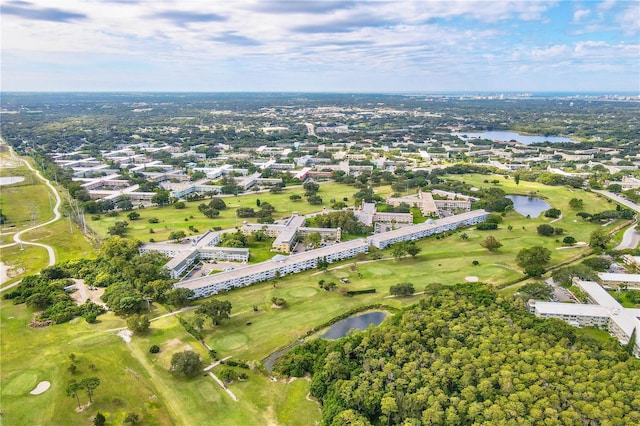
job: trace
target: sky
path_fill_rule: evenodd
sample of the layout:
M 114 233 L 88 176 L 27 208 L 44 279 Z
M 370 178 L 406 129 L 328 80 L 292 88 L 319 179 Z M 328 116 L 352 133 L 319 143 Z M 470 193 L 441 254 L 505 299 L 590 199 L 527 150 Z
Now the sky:
M 244 91 L 365 92 L 625 92 L 640 93 L 640 0 L 585 1 L 501 0 L 462 1 L 392 0 L 382 1 L 284 0 L 0 0 L 1 47 L 0 84 L 1 91 L 167 91 L 232 92 Z

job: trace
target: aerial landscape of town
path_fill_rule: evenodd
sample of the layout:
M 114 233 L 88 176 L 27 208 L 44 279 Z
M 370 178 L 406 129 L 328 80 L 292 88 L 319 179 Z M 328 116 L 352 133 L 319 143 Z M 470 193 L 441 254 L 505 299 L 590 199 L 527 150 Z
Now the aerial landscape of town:
M 634 2 L 451 2 L 400 2 L 412 12 L 399 11 L 391 2 L 251 1 L 200 8 L 104 1 L 91 11 L 75 0 L 68 4 L 10 1 L 3 5 L 3 71 L 0 104 L 0 425 L 560 425 L 640 425 L 640 147 L 640 6 Z M 530 22 L 549 24 L 557 43 L 576 43 L 576 50 L 550 55 L 571 57 L 576 74 L 546 62 L 552 79 L 527 66 L 495 83 L 489 49 L 478 63 L 477 85 L 469 85 L 471 70 L 439 73 L 437 64 L 448 59 L 434 33 L 461 23 L 472 22 L 477 33 L 467 43 L 484 48 L 507 39 L 490 29 L 496 20 L 512 27 L 519 64 L 523 58 Z M 386 42 L 422 46 L 429 38 L 440 57 L 425 59 L 425 79 L 416 78 L 418 55 L 390 72 L 381 58 L 388 54 L 398 59 L 411 51 Z M 175 53 L 171 43 L 204 36 L 218 47 L 206 59 L 186 44 Z M 303 56 L 278 50 L 293 33 L 310 36 L 294 46 L 310 50 Z M 76 53 L 94 47 L 106 56 L 99 69 Z M 372 72 L 353 70 L 359 48 L 369 50 Z M 263 35 L 235 26 L 234 11 L 241 11 Z M 141 53 L 149 54 L 149 75 L 139 75 Z M 154 19 L 166 24 L 166 35 L 149 32 Z M 326 64 L 317 51 L 335 52 L 335 63 Z M 428 26 L 424 41 L 404 31 L 405 25 L 419 33 Z M 168 66 L 174 56 L 194 69 Z M 599 58 L 616 57 L 604 68 L 584 48 Z M 561 21 L 586 32 L 555 28 Z M 290 71 L 273 62 L 276 56 L 292 66 Z M 95 40 L 90 48 L 76 30 Z M 60 50 L 69 62 L 49 55 Z M 157 57 L 160 39 L 168 49 Z M 225 28 L 220 36 L 207 24 Z

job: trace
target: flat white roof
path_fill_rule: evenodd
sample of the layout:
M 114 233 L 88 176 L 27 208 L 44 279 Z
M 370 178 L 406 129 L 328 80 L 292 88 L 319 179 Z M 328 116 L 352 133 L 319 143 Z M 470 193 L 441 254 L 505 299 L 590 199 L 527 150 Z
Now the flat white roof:
M 364 239 L 357 239 L 289 256 L 278 256 L 276 260 L 269 260 L 259 263 L 238 268 L 231 271 L 227 271 L 208 276 L 185 281 L 175 284 L 178 286 L 192 289 L 196 289 L 221 282 L 233 279 L 237 279 L 254 274 L 269 271 L 277 267 L 284 266 L 288 264 L 307 261 L 313 259 L 322 258 L 329 255 L 346 250 L 368 246 Z
M 608 309 L 599 305 L 552 302 L 545 302 L 535 301 L 535 307 L 536 311 L 542 314 L 551 315 L 573 315 L 580 316 L 601 317 L 610 318 L 610 313 Z
M 640 274 L 611 273 L 598 273 L 599 278 L 603 281 L 608 282 L 622 282 L 629 283 L 640 284 Z
M 591 281 L 586 281 L 576 280 L 576 284 L 589 295 L 592 300 L 599 305 L 606 307 L 610 309 L 620 309 L 622 308 L 619 302 L 618 302 L 603 288 L 598 283 Z
M 421 224 L 409 226 L 383 233 L 378 234 L 368 237 L 370 241 L 386 241 L 393 238 L 408 236 L 423 230 L 433 229 L 450 224 L 456 224 L 471 219 L 477 218 L 487 214 L 487 211 L 480 209 L 436 220 L 432 222 L 425 222 Z

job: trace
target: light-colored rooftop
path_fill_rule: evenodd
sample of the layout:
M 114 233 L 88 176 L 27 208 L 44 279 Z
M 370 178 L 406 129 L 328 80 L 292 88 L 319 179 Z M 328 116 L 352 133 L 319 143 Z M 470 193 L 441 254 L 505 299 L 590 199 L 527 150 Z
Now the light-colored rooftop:
M 439 228 L 437 227 L 453 224 L 480 217 L 489 213 L 484 210 L 475 210 L 472 211 L 436 220 L 432 222 L 425 222 L 421 224 L 409 226 L 383 233 L 374 235 L 367 238 L 371 241 L 386 241 L 393 238 L 408 236 L 420 231 L 425 230 Z
M 608 282 L 622 282 L 629 283 L 640 284 L 640 274 L 611 273 L 598 273 L 599 278 L 603 281 Z
M 610 313 L 608 309 L 600 305 L 586 304 L 563 303 L 555 302 L 547 302 L 535 301 L 535 308 L 539 313 L 549 315 L 573 315 L 580 316 L 603 317 L 609 317 Z
M 368 246 L 364 239 L 357 239 L 289 256 L 284 256 L 280 255 L 270 260 L 263 262 L 238 268 L 231 271 L 227 271 L 205 277 L 198 278 L 181 282 L 175 285 L 182 287 L 195 289 L 222 282 L 233 279 L 239 279 L 246 276 L 271 270 L 275 267 L 297 262 L 303 262 L 307 260 L 315 259 L 324 257 L 340 251 Z

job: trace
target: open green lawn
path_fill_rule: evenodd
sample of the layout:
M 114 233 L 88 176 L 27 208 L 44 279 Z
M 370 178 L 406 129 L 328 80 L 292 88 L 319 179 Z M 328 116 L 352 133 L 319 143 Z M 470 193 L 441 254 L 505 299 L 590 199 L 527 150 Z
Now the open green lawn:
M 123 326 L 125 321 L 110 314 L 101 317 L 101 324 L 89 325 L 82 320 L 34 331 L 26 326 L 33 313 L 22 306 L 14 306 L 2 300 L 1 324 L 2 374 L 2 411 L 8 424 L 88 424 L 98 408 L 119 424 L 127 411 L 135 411 L 144 416 L 145 424 L 223 425 L 312 424 L 320 418 L 319 406 L 305 398 L 309 390 L 309 381 L 275 382 L 255 371 L 250 371 L 248 381 L 229 385 L 240 401 L 235 402 L 208 376 L 201 375 L 189 381 L 175 379 L 167 371 L 172 353 L 189 348 L 197 350 L 208 363 L 208 356 L 202 346 L 186 333 L 175 317 L 168 317 L 152 322 L 152 330 L 145 336 L 135 336 L 129 345 L 107 330 Z M 401 307 L 416 303 L 422 296 L 389 299 L 389 286 L 409 280 L 419 292 L 429 283 L 453 284 L 471 277 L 499 286 L 516 281 L 524 276 L 515 263 L 515 255 L 520 248 L 542 245 L 551 249 L 553 265 L 584 253 L 586 248 L 555 250 L 561 246 L 556 237 L 539 237 L 535 226 L 551 221 L 545 218 L 529 219 L 511 211 L 496 231 L 459 230 L 438 239 L 434 237 L 417 242 L 422 251 L 416 258 L 393 259 L 389 250 L 382 251 L 383 259 L 373 260 L 374 255 L 331 265 L 327 272 L 314 270 L 282 278 L 276 281 L 258 284 L 217 296 L 232 303 L 232 318 L 217 327 L 205 326 L 205 340 L 220 355 L 257 362 L 275 350 L 294 341 L 311 329 L 353 308 L 375 303 Z M 592 213 L 608 208 L 607 202 L 588 192 L 521 182 L 517 189 L 511 180 L 500 184 L 525 192 L 535 190 L 553 206 L 561 209 L 566 216 L 552 225 L 562 227 L 579 241 L 588 241 L 589 233 L 601 226 L 583 222 L 571 213 L 566 203 L 576 194 L 585 201 L 585 210 Z M 74 411 L 74 400 L 66 396 L 63 385 L 70 376 L 66 369 L 70 351 L 77 354 L 81 378 L 89 374 L 88 365 L 93 362 L 103 383 L 96 391 L 96 403 L 80 415 Z M 319 279 L 352 289 L 376 288 L 377 293 L 345 297 L 339 291 L 327 292 L 318 288 Z M 180 228 L 186 228 L 195 221 L 183 222 L 185 211 L 167 208 L 140 210 L 144 218 L 166 213 L 165 221 L 180 218 Z M 231 207 L 255 205 L 255 197 L 267 202 L 272 193 L 225 199 Z M 494 235 L 504 246 L 493 254 L 478 245 L 486 235 Z M 28 396 L 28 390 L 40 380 L 51 380 L 53 387 L 40 397 Z M 234 223 L 233 211 L 229 217 L 215 220 L 204 219 L 200 232 L 225 221 Z M 344 190 L 346 197 L 355 192 L 354 188 L 329 183 L 320 190 Z M 285 298 L 289 306 L 281 310 L 272 306 L 271 297 Z M 265 244 L 259 244 L 253 257 L 270 257 Z M 143 218 L 141 235 L 159 237 L 164 231 L 148 234 L 147 221 Z M 154 343 L 163 349 L 157 356 L 149 354 L 148 349 Z M 463 176 L 464 180 L 479 179 L 475 186 L 482 186 L 485 176 Z M 178 314 L 187 320 L 193 318 L 194 310 Z M 276 201 L 272 201 L 282 215 L 287 215 Z M 102 226 L 114 218 L 95 221 Z M 349 278 L 350 284 L 341 284 L 340 278 Z M 284 192 L 281 201 L 286 201 L 290 193 Z M 295 205 L 312 208 L 304 201 Z M 51 234 L 52 243 L 62 244 Z M 189 209 L 194 210 L 198 203 L 190 203 Z M 504 291 L 516 291 L 517 284 Z M 460 238 L 462 233 L 467 233 L 467 241 Z
M 57 262 L 62 262 L 83 257 L 95 257 L 95 249 L 81 231 L 75 224 L 70 225 L 64 216 L 62 219 L 47 226 L 30 231 L 21 237 L 25 240 L 37 242 L 52 246 L 56 255 Z
M 127 412 L 136 411 L 147 425 L 170 425 L 172 421 L 163 401 L 158 398 L 158 391 L 143 367 L 130 353 L 126 344 L 109 329 L 122 326 L 124 321 L 110 314 L 101 316 L 99 324 L 92 325 L 77 319 L 70 323 L 39 329 L 28 328 L 33 313 L 23 305 L 15 306 L 9 302 L 1 300 L 1 355 L 1 397 L 3 420 L 6 424 L 25 425 L 87 425 L 98 410 L 104 413 L 115 424 L 121 424 Z M 69 379 L 79 380 L 93 376 L 100 377 L 101 383 L 94 393 L 94 404 L 80 413 L 75 411 L 76 405 L 75 399 L 66 396 L 65 389 Z M 51 381 L 51 388 L 43 394 L 36 396 L 28 394 L 39 381 Z M 69 353 L 75 353 L 78 371 L 73 375 L 66 369 L 71 364 Z M 89 401 L 83 391 L 80 395 L 82 405 Z
M 289 216 L 294 212 L 301 214 L 307 214 L 321 211 L 323 207 L 330 208 L 331 200 L 341 201 L 344 197 L 348 198 L 351 205 L 354 201 L 352 197 L 359 190 L 351 186 L 331 182 L 321 183 L 318 195 L 323 198 L 323 205 L 311 205 L 304 200 L 297 202 L 290 201 L 289 196 L 293 194 L 305 195 L 302 187 L 286 189 L 280 194 L 263 193 L 243 195 L 236 197 L 223 197 L 228 209 L 220 211 L 220 216 L 214 219 L 209 219 L 197 210 L 197 206 L 209 200 L 186 202 L 186 209 L 176 209 L 172 206 L 160 207 L 150 207 L 136 211 L 141 214 L 141 218 L 134 221 L 128 220 L 126 212 L 120 212 L 118 217 L 108 217 L 100 214 L 100 220 L 93 220 L 91 215 L 86 214 L 86 223 L 102 237 L 107 236 L 108 228 L 118 220 L 125 220 L 129 222 L 127 237 L 147 242 L 151 239 L 161 241 L 169 239 L 169 234 L 175 230 L 183 230 L 189 235 L 204 232 L 215 227 L 225 229 L 242 226 L 243 221 L 257 223 L 255 218 L 236 218 L 236 209 L 240 207 L 259 209 L 256 204 L 258 199 L 262 202 L 268 202 L 276 208 L 273 217 L 277 219 Z M 392 193 L 390 186 L 375 187 L 377 193 L 384 197 Z M 160 219 L 159 223 L 152 224 L 147 221 L 153 217 Z M 198 232 L 189 231 L 190 226 L 194 227 Z M 155 232 L 150 234 L 150 228 Z
M 18 231 L 49 220 L 53 218 L 52 208 L 55 203 L 55 199 L 45 185 L 25 168 L 24 171 L 34 178 L 32 180 L 29 176 L 24 182 L 10 185 L 3 185 L 0 190 L 0 208 L 3 214 L 7 217 L 7 221 L 2 227 L 2 232 Z
M 12 246 L 0 249 L 0 258 L 4 264 L 9 267 L 8 275 L 9 279 L 3 286 L 16 281 L 26 275 L 34 274 L 47 267 L 49 259 L 47 251 L 43 248 L 35 246 L 23 245 L 22 248 L 18 245 L 12 245 Z

